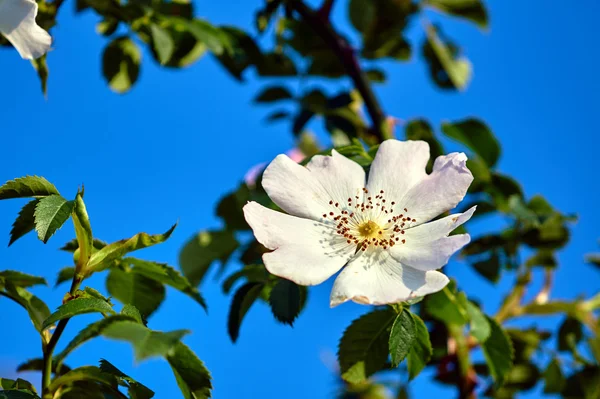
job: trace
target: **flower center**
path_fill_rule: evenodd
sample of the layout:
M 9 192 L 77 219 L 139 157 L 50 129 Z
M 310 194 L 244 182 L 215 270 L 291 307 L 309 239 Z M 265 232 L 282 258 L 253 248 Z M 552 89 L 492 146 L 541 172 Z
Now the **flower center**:
M 386 201 L 383 189 L 377 195 L 371 195 L 368 189 L 362 188 L 362 195 L 357 195 L 353 198 L 348 198 L 345 205 L 330 199 L 331 211 L 322 215 L 325 223 L 333 223 L 336 229 L 336 233 L 343 237 L 348 244 L 355 244 L 358 250 L 366 251 L 369 246 L 381 247 L 387 249 L 397 244 L 405 244 L 407 240 L 403 237 L 405 230 L 413 226 L 416 220 L 408 215 L 408 209 L 404 208 L 399 212 L 395 209 L 396 203 Z

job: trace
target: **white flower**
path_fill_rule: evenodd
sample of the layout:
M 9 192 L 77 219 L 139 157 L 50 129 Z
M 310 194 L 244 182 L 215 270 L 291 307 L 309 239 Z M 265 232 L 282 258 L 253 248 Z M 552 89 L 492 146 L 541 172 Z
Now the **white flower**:
M 470 241 L 469 234 L 448 236 L 451 231 L 468 220 L 475 210 L 475 206 L 462 214 L 451 215 L 432 222 L 426 223 L 442 213 L 455 207 L 464 197 L 473 177 L 467 167 L 465 153 L 454 153 L 436 158 L 432 174 L 427 175 L 425 168 L 429 158 L 429 147 L 426 142 L 387 140 L 381 144 L 371 166 L 367 184 L 364 168 L 333 150 L 331 156 L 314 156 L 305 168 L 280 154 L 265 170 L 262 183 L 269 196 L 286 214 L 266 208 L 253 201 L 244 206 L 245 217 L 259 242 L 272 251 L 263 256 L 265 267 L 273 274 L 303 285 L 319 285 L 346 265 L 335 281 L 331 294 L 330 303 L 332 307 L 349 300 L 365 304 L 386 304 L 399 302 L 439 291 L 449 282 L 448 277 L 435 270 L 445 265 L 454 253 Z
M 38 25 L 35 20 L 38 10 L 38 4 L 33 0 L 0 0 L 0 31 L 16 49 L 23 59 L 34 59 L 40 57 L 49 51 L 52 39 L 48 33 Z

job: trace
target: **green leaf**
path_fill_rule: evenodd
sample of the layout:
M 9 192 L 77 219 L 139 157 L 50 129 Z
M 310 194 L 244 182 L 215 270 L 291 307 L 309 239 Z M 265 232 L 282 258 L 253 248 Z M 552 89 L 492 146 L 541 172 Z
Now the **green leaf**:
M 211 376 L 204 364 L 194 353 L 191 349 L 179 341 L 167 356 L 167 360 L 171 367 L 176 378 L 179 387 L 185 399 L 199 399 L 210 398 L 212 386 L 211 381 Z
M 75 271 L 74 267 L 66 267 L 60 270 L 56 280 L 55 287 L 56 287 L 64 282 L 72 280 L 75 273 Z
M 117 93 L 121 94 L 129 91 L 138 79 L 141 59 L 141 52 L 138 46 L 129 38 L 124 35 L 115 39 L 104 49 L 103 58 L 103 75 L 112 90 Z
M 481 0 L 427 0 L 427 4 L 443 12 L 470 20 L 476 23 L 479 27 L 484 29 L 488 27 L 488 17 L 485 6 Z
M 30 371 L 42 371 L 44 366 L 44 360 L 41 358 L 34 358 L 36 359 L 31 359 L 24 362 L 18 365 L 16 370 L 17 372 Z M 71 370 L 68 366 L 60 364 L 56 359 L 53 359 L 52 364 L 52 372 L 57 375 L 61 375 Z
M 32 391 L 28 390 L 2 390 L 4 391 L 0 391 L 0 399 L 39 399 L 39 396 Z
M 597 399 L 600 395 L 600 367 L 596 366 L 588 366 L 574 373 L 567 379 L 564 390 L 561 393 L 564 398 L 573 399 Z
M 428 330 L 423 320 L 414 313 L 410 313 L 411 316 L 415 324 L 415 339 L 408 354 L 407 361 L 407 366 L 409 374 L 409 379 L 414 379 L 425 367 L 431 358 L 433 351 Z
M 432 171 L 433 163 L 435 159 L 443 154 L 443 148 L 441 144 L 437 139 L 429 122 L 423 119 L 416 119 L 408 122 L 405 127 L 406 140 L 422 140 L 428 143 L 430 150 L 430 158 L 428 162 L 427 169 L 428 173 Z
M 45 319 L 50 315 L 50 311 L 46 304 L 40 299 L 23 288 L 15 285 L 8 281 L 0 282 L 0 296 L 6 296 L 19 304 L 26 309 L 35 328 L 43 335 L 43 330 L 42 325 Z
M 154 50 L 158 56 L 158 59 L 161 65 L 166 64 L 171 58 L 175 49 L 175 44 L 168 31 L 162 28 L 156 24 L 151 24 L 150 29 L 152 40 L 152 45 Z
M 276 319 L 281 322 L 292 326 L 295 319 L 296 319 L 303 307 L 306 293 L 303 288 L 288 280 L 280 279 L 270 292 L 269 303 L 273 314 Z
M 145 321 L 140 312 L 136 307 L 130 304 L 125 304 L 121 310 L 120 314 L 129 316 L 139 323 L 142 324 L 146 325 Z
M 495 251 L 491 253 L 489 258 L 477 262 L 473 262 L 472 266 L 481 276 L 485 278 L 492 283 L 496 283 L 500 280 L 501 268 L 499 253 Z
M 364 32 L 367 30 L 375 16 L 376 10 L 375 3 L 371 0 L 351 0 L 348 7 L 349 18 L 353 26 L 356 30 L 360 32 Z
M 555 393 L 561 393 L 565 386 L 566 380 L 563 374 L 559 363 L 557 359 L 554 357 L 543 374 L 544 382 L 544 393 L 548 394 Z
M 229 36 L 208 22 L 200 19 L 187 20 L 179 18 L 172 18 L 172 19 L 185 26 L 192 35 L 199 41 L 205 44 L 208 48 L 211 51 L 216 55 L 221 55 L 226 52 L 230 54 L 232 45 L 229 40 Z
M 100 359 L 100 370 L 105 373 L 113 375 L 119 382 L 119 384 L 124 386 L 128 388 L 128 392 L 131 399 L 150 399 L 154 396 L 154 392 L 148 388 L 144 385 L 138 382 L 124 373 L 105 359 Z
M 465 89 L 471 78 L 472 72 L 472 67 L 470 62 L 465 58 L 457 56 L 458 50 L 452 43 L 442 41 L 438 35 L 438 30 L 432 26 L 427 26 L 427 42 L 424 47 L 424 54 L 429 64 L 431 76 L 438 85 L 443 88 L 455 88 L 459 90 Z
M 466 307 L 470 321 L 470 334 L 477 339 L 478 342 L 481 343 L 485 342 L 491 335 L 491 328 L 486 316 L 473 302 L 467 300 Z
M 94 244 L 93 235 L 89 218 L 85 204 L 83 200 L 83 191 L 78 191 L 75 201 L 73 216 L 73 221 L 76 234 L 77 246 L 79 250 L 79 257 L 77 261 L 78 270 L 82 270 L 88 263 L 94 250 Z
M 257 103 L 270 103 L 279 101 L 287 99 L 293 99 L 293 96 L 287 88 L 280 86 L 271 86 L 273 87 L 268 87 L 264 89 L 255 97 L 254 101 Z
M 117 390 L 118 384 L 116 378 L 110 374 L 102 372 L 98 367 L 92 366 L 84 366 L 72 370 L 52 380 L 48 390 L 53 396 L 60 387 L 80 381 L 93 381 L 113 390 L 113 391 Z
M 15 286 L 25 288 L 30 287 L 36 285 L 48 285 L 45 279 L 41 277 L 35 276 L 17 271 L 6 270 L 0 272 L 0 290 L 5 282 L 9 282 Z
M 103 270 L 110 266 L 114 261 L 122 258 L 125 254 L 161 243 L 165 241 L 170 237 L 176 226 L 176 223 L 166 232 L 162 234 L 152 235 L 145 233 L 139 233 L 129 239 L 125 239 L 109 244 L 93 254 L 92 255 L 88 264 L 88 270 L 91 272 L 95 272 Z
M 230 292 L 235 283 L 239 280 L 243 278 L 247 282 L 265 282 L 268 280 L 269 274 L 264 265 L 260 264 L 258 265 L 245 265 L 242 269 L 235 272 L 225 279 L 222 286 L 224 293 L 227 294 Z
M 191 238 L 184 246 L 179 255 L 179 264 L 183 273 L 194 286 L 199 285 L 207 272 L 211 264 L 215 261 L 219 260 L 224 264 L 234 251 L 238 248 L 239 244 L 235 237 L 233 232 L 228 230 L 220 231 L 207 230 L 199 233 Z
M 34 215 L 35 221 L 35 228 L 38 234 L 39 239 L 46 243 L 53 234 L 68 220 L 75 205 L 73 201 L 68 201 L 60 195 L 50 195 L 40 200 L 36 206 Z
M 156 311 L 163 301 L 165 297 L 165 288 L 163 284 L 145 276 L 137 273 L 130 272 L 128 269 L 124 270 L 117 268 L 111 268 L 110 272 L 106 280 L 106 288 L 110 295 L 124 304 L 130 304 L 136 307 L 146 319 L 155 311 Z
M 249 230 L 250 228 L 245 219 L 242 208 L 250 199 L 250 190 L 244 182 L 238 189 L 221 198 L 217 207 L 216 212 L 217 216 L 221 217 L 225 223 L 228 230 Z
M 131 266 L 130 272 L 137 274 L 142 275 L 148 278 L 176 289 L 192 298 L 206 310 L 207 308 L 205 300 L 197 289 L 193 286 L 191 284 L 188 279 L 180 274 L 177 270 L 166 264 L 146 261 L 135 258 L 123 258 L 122 265 L 126 264 Z
M 264 284 L 255 282 L 248 282 L 237 290 L 233 298 L 229 312 L 228 321 L 228 332 L 232 342 L 235 342 L 239 336 L 240 327 L 244 317 L 252 305 L 260 295 L 263 288 L 264 288 Z
M 495 166 L 500 155 L 500 144 L 494 135 L 483 121 L 472 118 L 467 119 L 452 123 L 448 122 L 442 124 L 442 132 L 447 136 L 463 144 L 483 159 L 489 167 Z
M 568 317 L 564 321 L 560 327 L 558 331 L 558 339 L 557 346 L 559 351 L 573 351 L 575 347 L 583 338 L 583 331 L 581 322 L 573 318 Z
M 411 314 L 408 310 L 403 309 L 394 320 L 389 337 L 389 350 L 391 358 L 392 367 L 397 367 L 404 359 L 408 354 L 412 347 L 416 339 L 416 323 Z
M 60 193 L 55 187 L 43 177 L 33 176 L 27 176 L 19 178 L 6 182 L 4 185 L 0 186 L 0 200 L 18 198 L 34 197 L 39 198 Z
M 73 253 L 79 248 L 79 244 L 76 238 L 66 243 L 62 248 L 61 246 L 60 250 L 68 252 Z M 107 243 L 101 240 L 97 239 L 94 238 L 92 242 L 92 252 L 96 252 L 94 251 L 101 249 L 107 245 L 109 245 Z
M 78 333 L 67 345 L 64 350 L 55 356 L 55 359 L 60 365 L 71 352 L 84 343 L 92 339 L 101 335 L 106 328 L 112 324 L 119 322 L 128 321 L 134 322 L 137 320 L 129 314 L 116 314 L 115 315 L 111 315 L 96 322 L 90 324 L 78 332 Z
M 469 319 L 466 307 L 467 300 L 463 293 L 456 294 L 447 285 L 444 289 L 434 294 L 427 296 L 425 303 L 425 307 L 428 314 L 437 319 L 447 324 L 464 325 Z
M 8 245 L 10 246 L 18 239 L 25 235 L 31 231 L 35 228 L 35 222 L 34 215 L 35 209 L 40 199 L 34 199 L 26 204 L 20 211 L 17 218 L 14 222 L 10 234 L 10 240 Z
M 49 327 L 57 321 L 70 318 L 76 315 L 91 313 L 114 314 L 114 311 L 109 303 L 105 300 L 93 297 L 82 297 L 69 300 L 65 304 L 61 306 L 44 321 L 42 328 L 45 329 Z
M 549 250 L 545 250 L 541 249 L 543 250 L 539 250 L 524 263 L 528 267 L 540 266 L 548 268 L 556 268 L 558 264 L 553 251 Z
M 389 309 L 377 310 L 366 314 L 355 320 L 345 331 L 340 341 L 338 349 L 338 359 L 343 379 L 354 384 L 362 382 L 367 378 L 384 367 L 389 355 L 389 338 L 392 325 L 397 315 L 395 311 Z
M 126 341 L 132 344 L 136 360 L 140 361 L 152 357 L 161 356 L 165 357 L 172 351 L 183 336 L 190 332 L 186 330 L 177 330 L 169 332 L 160 332 L 151 330 L 135 321 L 117 321 L 110 324 L 103 329 L 102 334 L 104 337 Z
M 501 385 L 513 365 L 514 351 L 512 343 L 509 337 L 502 327 L 493 319 L 486 317 L 490 327 L 491 331 L 490 335 L 486 341 L 481 345 L 485 359 L 491 374 L 497 385 Z
M 20 378 L 18 378 L 15 380 L 3 378 L 0 378 L 0 388 L 8 390 L 12 390 L 21 392 L 28 393 L 24 391 L 29 391 L 35 394 L 35 388 L 30 382 Z M 38 398 L 37 395 L 32 396 Z M 22 396 L 29 398 L 30 396 Z M 18 396 L 12 396 L 15 397 L 20 397 Z M 3 391 L 6 392 L 8 391 Z
M 45 97 L 47 96 L 47 81 L 49 74 L 48 66 L 47 65 L 46 58 L 47 54 L 42 55 L 44 56 L 31 60 L 32 65 L 36 71 L 39 79 L 40 79 L 40 83 L 42 92 Z

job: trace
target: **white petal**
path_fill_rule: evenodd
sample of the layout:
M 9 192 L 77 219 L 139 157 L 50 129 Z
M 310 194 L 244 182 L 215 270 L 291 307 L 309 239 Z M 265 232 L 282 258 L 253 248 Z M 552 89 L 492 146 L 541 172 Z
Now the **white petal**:
M 461 214 L 451 215 L 435 221 L 427 223 L 405 230 L 405 234 L 401 236 L 406 240 L 405 244 L 397 245 L 390 248 L 390 254 L 397 261 L 417 269 L 425 271 L 438 269 L 447 264 L 451 256 L 470 241 L 470 236 L 467 234 L 456 235 L 448 237 L 450 232 L 470 219 L 477 207 L 473 207 Z
M 411 187 L 427 177 L 425 169 L 430 156 L 429 147 L 428 143 L 421 141 L 400 141 L 391 139 L 383 142 L 379 148 L 370 169 L 367 188 L 372 192 L 379 193 L 380 190 L 384 190 L 385 198 L 389 199 L 388 203 L 392 201 L 399 202 Z
M 334 151 L 331 156 L 316 156 L 304 167 L 296 163 L 285 155 L 279 155 L 266 169 L 263 176 L 262 184 L 270 198 L 280 207 L 288 213 L 293 215 L 320 221 L 323 215 L 333 210 L 329 202 L 346 203 L 348 198 L 355 195 L 364 187 L 365 177 L 363 169 L 357 164 Z
M 444 275 L 436 271 L 422 271 L 399 263 L 389 256 L 388 251 L 378 248 L 357 254 L 343 270 L 336 279 L 331 293 L 330 304 L 333 307 L 349 300 L 359 303 L 378 305 L 395 303 L 437 292 L 447 285 L 449 279 Z
M 263 260 L 268 271 L 273 274 L 295 282 L 301 285 L 315 285 L 321 283 L 334 274 L 352 257 L 355 247 L 347 244 L 344 238 L 338 235 L 332 227 L 319 222 L 287 215 L 267 208 L 255 202 L 250 202 L 243 207 L 246 220 L 252 228 L 256 239 L 267 248 L 275 251 L 263 255 Z
M 432 173 L 410 189 L 405 196 L 400 202 L 402 208 L 406 208 L 408 215 L 412 218 L 417 220 L 416 223 L 420 224 L 430 220 L 446 211 L 454 208 L 464 197 L 470 184 L 473 180 L 473 177 L 466 165 L 467 156 L 463 153 L 452 153 L 445 156 L 438 157 L 435 161 Z
M 0 31 L 16 49 L 23 59 L 33 59 L 38 58 L 49 51 L 52 39 L 47 32 L 37 25 L 35 20 L 38 10 L 37 3 L 33 0 L 0 0 Z

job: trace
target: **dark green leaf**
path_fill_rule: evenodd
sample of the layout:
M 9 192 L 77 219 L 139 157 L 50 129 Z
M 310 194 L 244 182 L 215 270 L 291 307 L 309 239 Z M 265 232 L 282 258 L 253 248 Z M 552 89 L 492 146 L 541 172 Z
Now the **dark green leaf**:
M 179 263 L 183 273 L 193 285 L 198 285 L 203 279 L 212 263 L 219 260 L 224 264 L 234 251 L 238 248 L 239 244 L 235 237 L 233 232 L 228 230 L 220 231 L 207 230 L 199 233 L 191 238 L 184 246 L 179 255 Z
M 117 378 L 120 384 L 126 386 L 131 399 L 149 399 L 154 397 L 154 392 L 142 384 L 125 374 L 105 359 L 101 359 L 100 362 L 100 367 L 99 367 L 102 372 L 110 374 Z
M 52 395 L 61 387 L 79 381 L 91 381 L 99 383 L 114 390 L 117 390 L 117 381 L 115 377 L 110 374 L 102 372 L 98 367 L 92 366 L 84 366 L 72 370 L 52 380 L 52 382 L 48 388 L 48 390 Z
M 6 199 L 19 198 L 34 197 L 38 198 L 56 194 L 59 194 L 58 190 L 49 182 L 45 178 L 36 176 L 27 176 L 19 178 L 6 182 L 4 185 L 0 186 L 0 200 Z
M 338 349 L 338 359 L 343 379 L 353 384 L 362 382 L 367 378 L 384 367 L 389 355 L 389 338 L 392 325 L 397 315 L 395 311 L 389 309 L 377 310 L 366 314 L 355 320 L 345 331 L 340 341 Z
M 558 331 L 558 351 L 573 351 L 575 347 L 583 338 L 583 331 L 581 322 L 575 319 L 571 318 L 567 318 L 561 325 Z
M 482 28 L 488 28 L 488 16 L 484 5 L 481 0 L 428 0 L 427 4 L 449 14 L 464 18 L 473 21 Z
M 40 299 L 23 288 L 15 285 L 8 281 L 0 282 L 0 296 L 3 295 L 13 300 L 26 309 L 36 329 L 42 334 L 43 329 L 42 325 L 45 319 L 50 315 L 50 311 L 46 304 Z
M 397 367 L 404 359 L 408 354 L 412 347 L 416 339 L 416 323 L 411 314 L 408 310 L 403 309 L 394 320 L 389 337 L 389 350 L 391 358 L 392 367 Z
M 246 221 L 242 210 L 243 206 L 250 200 L 250 190 L 244 182 L 238 189 L 221 198 L 216 210 L 216 214 L 224 220 L 228 230 L 249 230 L 249 226 Z
M 34 215 L 35 209 L 40 199 L 34 199 L 26 204 L 20 211 L 17 218 L 14 222 L 10 234 L 10 240 L 8 246 L 12 245 L 15 241 L 31 231 L 35 228 L 35 222 Z
M 114 312 L 111 305 L 105 300 L 93 297 L 82 297 L 69 300 L 65 304 L 61 306 L 44 321 L 42 328 L 45 329 L 49 327 L 57 321 L 70 318 L 76 315 L 90 313 L 114 314 Z
M 138 46 L 129 38 L 124 35 L 115 39 L 104 49 L 103 58 L 103 75 L 110 87 L 114 92 L 122 94 L 130 90 L 137 80 L 139 75 L 141 56 L 141 52 Z
M 30 287 L 36 285 L 48 285 L 45 279 L 41 277 L 31 275 L 17 271 L 6 270 L 0 272 L 0 290 L 5 282 L 9 282 L 15 286 L 25 288 Z
M 39 399 L 39 396 L 34 393 L 33 391 L 27 390 L 2 390 L 4 391 L 0 391 L 0 399 Z
M 537 252 L 526 261 L 525 265 L 529 267 L 540 266 L 550 268 L 555 268 L 558 264 L 553 251 L 545 250 L 540 250 Z
M 267 53 L 262 56 L 256 66 L 259 75 L 263 77 L 282 77 L 297 76 L 297 69 L 292 59 L 288 55 L 277 53 Z
M 60 195 L 51 195 L 41 199 L 36 206 L 34 215 L 35 221 L 35 228 L 38 234 L 38 238 L 47 244 L 48 239 L 68 220 L 75 205 L 74 201 L 68 201 Z
M 44 364 L 44 360 L 41 358 L 36 358 L 34 359 L 30 359 L 23 363 L 19 364 L 17 368 L 17 372 L 30 371 L 42 371 Z M 57 375 L 61 375 L 71 370 L 70 367 L 67 366 L 58 362 L 57 359 L 53 359 L 52 366 L 52 372 Z
M 264 89 L 255 97 L 254 101 L 257 103 L 270 103 L 293 98 L 293 96 L 287 88 L 280 86 L 271 86 L 273 87 L 268 87 Z
M 411 317 L 413 318 L 415 325 L 415 340 L 409 351 L 407 359 L 407 366 L 409 374 L 409 379 L 415 378 L 423 369 L 429 361 L 433 353 L 433 349 L 431 343 L 428 330 L 422 319 L 412 312 Z
M 76 238 L 67 243 L 62 247 L 59 249 L 68 252 L 73 253 L 80 247 Z M 92 252 L 96 252 L 94 251 L 101 249 L 107 245 L 107 243 L 101 240 L 97 239 L 94 238 L 92 242 Z M 77 205 L 76 207 L 76 213 L 77 211 Z
M 56 280 L 55 287 L 56 287 L 64 282 L 72 280 L 72 279 L 74 275 L 75 271 L 74 267 L 66 267 L 60 270 Z
M 482 344 L 482 348 L 487 365 L 496 384 L 501 385 L 513 364 L 514 354 L 513 346 L 511 340 L 507 334 L 497 322 L 491 318 L 487 317 L 488 322 L 491 329 L 490 337 Z
M 477 339 L 478 342 L 481 343 L 485 342 L 490 336 L 491 332 L 491 328 L 486 316 L 483 313 L 473 302 L 467 301 L 466 307 L 470 321 L 470 334 Z
M 544 389 L 544 393 L 548 394 L 555 393 L 561 393 L 565 386 L 566 381 L 561 369 L 560 365 L 557 359 L 554 357 L 543 374 L 544 382 L 545 382 Z
M 88 264 L 88 270 L 95 272 L 103 270 L 111 265 L 114 261 L 119 259 L 128 253 L 164 242 L 170 237 L 176 226 L 176 223 L 166 232 L 162 234 L 152 235 L 145 233 L 139 233 L 129 239 L 125 239 L 109 244 L 93 254 L 92 255 Z
M 465 145 L 484 160 L 488 166 L 493 167 L 497 162 L 500 155 L 500 146 L 498 141 L 491 131 L 482 121 L 472 118 L 452 123 L 442 123 L 442 130 L 445 135 Z
M 500 279 L 501 267 L 499 254 L 496 252 L 492 252 L 489 258 L 478 262 L 473 262 L 473 266 L 478 273 L 489 281 L 493 283 L 497 283 Z
M 306 293 L 301 290 L 305 287 L 300 287 L 293 282 L 284 279 L 280 279 L 270 292 L 269 303 L 274 316 L 277 320 L 285 324 L 293 325 L 294 320 L 296 319 L 303 307 Z
M 573 399 L 597 399 L 600 395 L 600 367 L 596 366 L 588 366 L 581 370 L 574 373 L 567 379 L 564 390 L 561 393 L 564 398 Z
M 224 281 L 222 286 L 224 293 L 228 294 L 236 282 L 241 279 L 244 278 L 246 282 L 266 282 L 269 276 L 269 274 L 263 264 L 257 265 L 246 265 L 241 269 L 232 274 L 226 279 Z
M 239 336 L 240 327 L 244 317 L 252 305 L 260 295 L 265 284 L 253 282 L 248 282 L 237 290 L 233 298 L 229 312 L 228 321 L 228 332 L 232 341 L 235 342 Z
M 372 0 L 351 0 L 348 7 L 349 17 L 352 24 L 357 31 L 362 32 L 366 31 L 372 22 L 373 18 L 375 17 L 376 7 Z
M 150 28 L 153 48 L 156 53 L 158 57 L 159 62 L 163 65 L 167 63 L 171 58 L 175 49 L 175 44 L 168 31 L 156 24 L 151 24 Z
M 204 364 L 194 353 L 191 349 L 179 341 L 167 356 L 168 361 L 176 378 L 178 385 L 185 399 L 201 399 L 210 398 L 212 386 L 211 381 L 211 376 Z
M 385 83 L 386 79 L 386 75 L 382 70 L 378 69 L 370 69 L 365 71 L 365 74 L 371 83 Z
M 128 270 L 122 270 L 118 268 L 111 268 L 110 272 L 106 280 L 106 287 L 109 294 L 124 304 L 130 304 L 136 307 L 146 319 L 161 305 L 165 297 L 165 288 L 163 284 L 141 274 L 133 273 Z
M 423 48 L 423 53 L 429 65 L 431 77 L 439 87 L 446 89 L 456 89 L 461 90 L 465 89 L 471 78 L 472 72 L 472 67 L 470 62 L 465 58 L 458 56 L 458 49 L 455 45 L 448 41 L 442 41 L 438 34 L 438 30 L 432 26 L 427 26 L 427 41 Z

